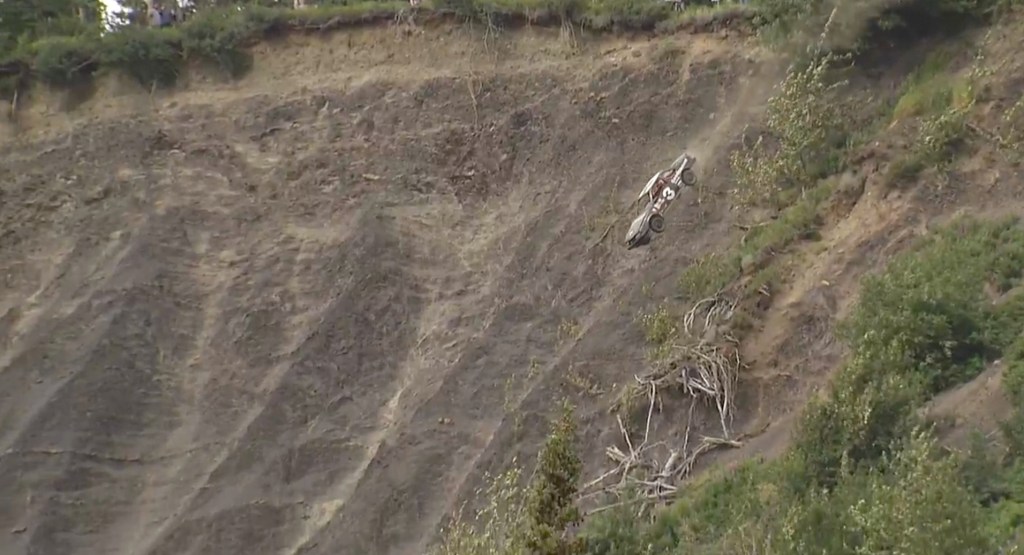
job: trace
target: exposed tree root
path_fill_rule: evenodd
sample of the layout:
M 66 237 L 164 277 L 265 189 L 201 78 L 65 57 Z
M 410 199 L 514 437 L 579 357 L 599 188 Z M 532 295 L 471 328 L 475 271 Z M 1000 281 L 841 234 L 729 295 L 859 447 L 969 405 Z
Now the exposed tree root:
M 627 488 L 637 490 L 640 501 L 657 502 L 672 497 L 677 491 L 679 482 L 689 476 L 700 457 L 717 448 L 742 446 L 742 438 L 733 438 L 731 431 L 734 409 L 734 397 L 739 372 L 744 366 L 737 349 L 730 345 L 713 343 L 702 339 L 693 343 L 672 345 L 668 363 L 661 364 L 643 376 L 633 376 L 636 382 L 627 402 L 642 395 L 648 400 L 642 440 L 636 445 L 620 414 L 616 416 L 625 449 L 614 445 L 606 448 L 606 455 L 616 465 L 580 488 L 584 498 L 605 494 L 621 495 Z M 667 389 L 677 389 L 691 400 L 681 446 L 670 446 L 663 442 L 651 442 L 651 423 L 662 392 Z M 687 336 L 706 335 L 717 326 L 718 322 L 730 319 L 738 303 L 720 293 L 696 303 L 684 316 L 683 330 Z M 703 436 L 691 446 L 691 431 L 694 413 L 698 406 L 713 406 L 718 415 L 722 431 L 722 437 Z M 627 503 L 621 500 L 591 512 L 598 512 Z M 653 455 L 659 451 L 663 454 L 662 459 Z

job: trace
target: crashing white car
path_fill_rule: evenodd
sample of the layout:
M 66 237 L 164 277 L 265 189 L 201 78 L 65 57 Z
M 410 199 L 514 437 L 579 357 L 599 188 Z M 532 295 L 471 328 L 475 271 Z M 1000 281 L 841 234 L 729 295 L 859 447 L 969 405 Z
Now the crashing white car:
M 696 184 L 697 177 L 692 168 L 695 162 L 693 157 L 684 153 L 672 163 L 668 169 L 659 172 L 652 176 L 633 203 L 634 207 L 638 212 L 630 227 L 626 237 L 627 250 L 648 244 L 654 234 L 658 234 L 664 231 L 665 227 L 664 211 L 678 195 L 683 186 L 690 187 Z

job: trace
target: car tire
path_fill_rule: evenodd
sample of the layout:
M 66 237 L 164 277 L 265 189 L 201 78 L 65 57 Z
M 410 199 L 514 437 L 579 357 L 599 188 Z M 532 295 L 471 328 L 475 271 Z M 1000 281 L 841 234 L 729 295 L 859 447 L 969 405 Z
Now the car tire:
M 660 233 L 664 231 L 665 227 L 665 222 L 664 217 L 660 214 L 653 214 L 650 218 L 648 222 L 648 226 L 651 231 L 655 233 Z
M 688 168 L 683 170 L 680 177 L 682 181 L 685 186 L 692 187 L 697 182 L 697 177 L 694 171 Z

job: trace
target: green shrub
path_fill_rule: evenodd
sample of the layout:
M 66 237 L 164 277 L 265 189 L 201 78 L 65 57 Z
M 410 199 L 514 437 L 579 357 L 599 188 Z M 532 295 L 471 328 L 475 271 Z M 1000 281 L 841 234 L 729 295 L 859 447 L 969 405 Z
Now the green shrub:
M 909 435 L 873 468 L 844 475 L 830 494 L 816 492 L 806 497 L 803 503 L 792 505 L 782 530 L 784 553 L 826 553 L 833 555 L 872 553 L 899 553 L 907 555 L 959 555 L 991 553 L 993 546 L 983 528 L 984 515 L 968 489 L 960 482 L 955 458 L 937 456 L 934 438 L 922 431 Z
M 551 431 L 538 457 L 536 472 L 525 490 L 519 486 L 520 472 L 516 465 L 489 482 L 486 491 L 480 491 L 488 503 L 476 512 L 472 520 L 466 519 L 460 510 L 442 534 L 441 542 L 431 551 L 434 555 L 571 555 L 583 553 L 585 546 L 583 538 L 567 539 L 564 534 L 568 526 L 579 522 L 581 517 L 575 501 L 582 464 L 576 452 L 575 424 L 571 407 L 567 402 L 562 404 L 560 417 L 553 423 Z
M 69 86 L 80 82 L 89 77 L 97 64 L 97 53 L 99 41 L 86 37 L 48 37 L 37 42 L 32 46 L 35 52 L 34 63 L 34 70 L 44 82 L 56 86 Z
M 784 191 L 809 187 L 814 181 L 837 170 L 835 150 L 844 144 L 846 136 L 846 112 L 835 92 L 842 83 L 829 83 L 827 75 L 837 58 L 830 54 L 811 60 L 810 65 L 790 71 L 782 83 L 780 92 L 769 99 L 766 119 L 767 135 L 761 135 L 752 145 L 731 153 L 730 162 L 738 183 L 748 202 L 777 199 Z
M 586 27 L 596 30 L 625 29 L 653 29 L 658 22 L 664 21 L 671 17 L 673 13 L 670 5 L 665 2 L 653 2 L 642 0 L 591 0 L 586 11 L 583 22 Z
M 1005 362 L 1006 366 L 1003 378 L 1003 385 L 1008 395 L 1018 407 L 1024 407 L 1024 335 L 1020 335 L 1014 343 L 1009 348 L 1005 358 Z
M 247 40 L 261 35 L 284 20 L 281 11 L 257 6 L 243 10 L 231 9 L 215 9 L 204 11 L 181 27 L 182 41 L 185 57 L 196 56 L 214 62 L 223 70 L 233 76 L 240 76 L 251 67 L 251 57 L 241 48 Z
M 638 509 L 642 507 L 643 500 L 634 491 L 626 490 L 619 500 L 610 499 L 608 503 L 611 508 L 590 517 L 581 530 L 580 535 L 586 545 L 588 555 L 646 555 L 650 553 L 646 539 L 647 522 L 638 515 Z
M 176 28 L 162 29 L 148 29 L 128 28 L 105 36 L 99 54 L 100 61 L 103 65 L 122 70 L 144 86 L 160 85 L 165 86 L 172 85 L 177 79 L 182 59 L 180 31 Z
M 989 330 L 994 313 L 985 296 L 984 287 L 989 281 L 1002 290 L 1019 281 L 1024 255 L 1020 249 L 1024 241 L 1024 232 L 1013 219 L 994 223 L 982 223 L 969 219 L 965 219 L 920 244 L 912 251 L 894 260 L 882 275 L 869 277 L 864 280 L 859 302 L 850 316 L 839 328 L 840 334 L 852 347 L 858 358 L 887 361 L 901 371 L 913 372 L 921 377 L 928 391 L 935 392 L 972 377 L 980 370 L 982 359 L 996 349 Z
M 899 372 L 896 365 L 889 366 L 879 361 L 866 361 L 856 360 L 839 372 L 828 400 L 814 400 L 805 411 L 800 420 L 793 449 L 795 455 L 800 458 L 809 485 L 834 486 L 845 467 L 854 470 L 874 464 L 889 451 L 895 441 L 902 440 L 916 423 L 915 410 L 923 400 L 920 385 L 911 377 Z

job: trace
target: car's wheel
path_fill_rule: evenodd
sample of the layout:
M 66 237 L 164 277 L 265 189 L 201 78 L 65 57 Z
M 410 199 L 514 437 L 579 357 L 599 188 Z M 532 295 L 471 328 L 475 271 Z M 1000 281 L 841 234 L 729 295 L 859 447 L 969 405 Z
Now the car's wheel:
M 650 229 L 655 233 L 660 233 L 664 231 L 665 227 L 665 222 L 664 217 L 660 214 L 654 214 L 650 217 L 648 225 Z
M 688 186 L 692 186 L 696 183 L 697 177 L 694 171 L 688 168 L 682 171 L 681 175 L 681 179 L 684 185 Z

